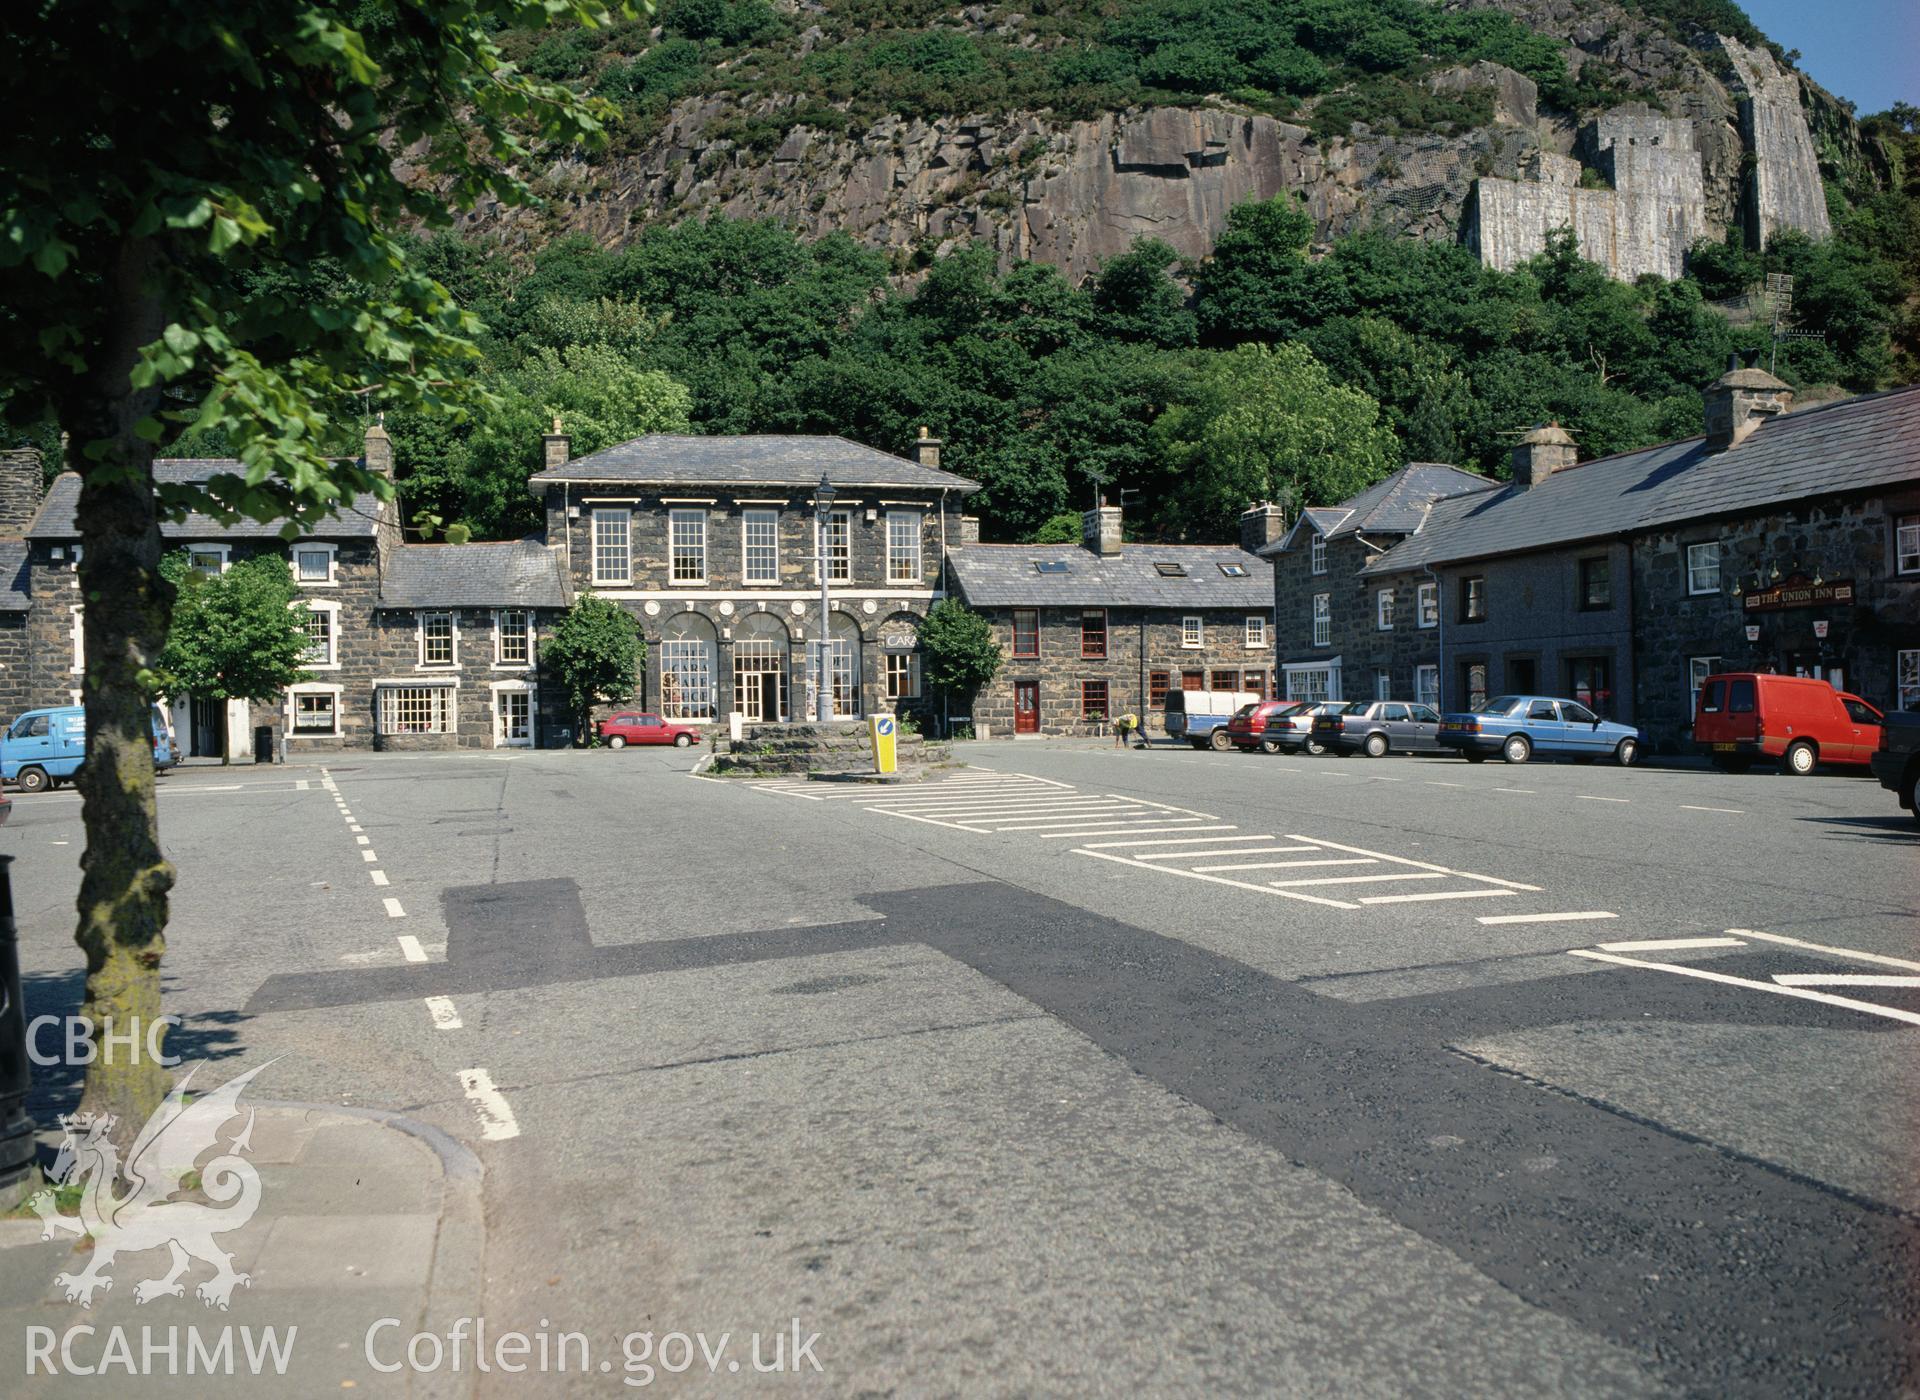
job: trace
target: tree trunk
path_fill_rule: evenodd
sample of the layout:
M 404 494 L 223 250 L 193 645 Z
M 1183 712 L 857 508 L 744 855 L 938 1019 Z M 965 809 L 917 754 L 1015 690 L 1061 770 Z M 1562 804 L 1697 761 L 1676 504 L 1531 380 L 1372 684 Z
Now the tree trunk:
M 154 785 L 151 668 L 165 642 L 173 592 L 160 575 L 161 542 L 153 487 L 152 446 L 133 430 L 159 404 L 158 390 L 135 390 L 129 381 L 141 347 L 157 338 L 163 326 L 161 304 L 152 282 L 152 245 L 143 239 L 124 241 L 108 278 L 114 312 L 84 389 L 63 415 L 82 480 L 76 518 L 83 548 L 78 576 L 83 600 L 84 686 L 87 756 L 78 778 L 85 835 L 76 940 L 88 958 L 84 1015 L 92 1022 L 95 1057 L 87 1066 L 82 1109 L 116 1116 L 112 1135 L 125 1149 L 166 1093 L 169 1075 L 152 1053 L 164 1049 L 159 973 L 173 870 L 160 853 Z

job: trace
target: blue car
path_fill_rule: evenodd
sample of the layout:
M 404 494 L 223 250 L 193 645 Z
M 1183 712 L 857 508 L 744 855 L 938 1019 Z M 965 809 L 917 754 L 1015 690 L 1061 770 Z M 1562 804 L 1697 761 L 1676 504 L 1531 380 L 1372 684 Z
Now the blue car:
M 0 738 L 0 779 L 16 784 L 23 792 L 41 792 L 74 778 L 86 756 L 85 710 L 79 705 L 31 710 L 17 717 Z M 164 711 L 157 704 L 152 710 L 155 768 L 162 771 L 174 765 L 176 756 Z
M 1603 720 L 1579 702 L 1561 698 L 1534 696 L 1497 696 L 1486 701 L 1477 711 L 1444 715 L 1435 737 L 1441 748 L 1458 749 L 1469 762 L 1481 762 L 1496 753 L 1509 763 L 1525 763 L 1536 754 L 1568 756 L 1588 761 L 1610 756 L 1623 767 L 1635 763 L 1642 739 L 1637 728 Z

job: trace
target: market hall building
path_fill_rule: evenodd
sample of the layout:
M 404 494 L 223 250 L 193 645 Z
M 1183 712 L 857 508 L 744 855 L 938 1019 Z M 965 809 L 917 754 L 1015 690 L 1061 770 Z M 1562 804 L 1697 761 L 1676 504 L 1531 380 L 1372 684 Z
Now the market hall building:
M 1516 448 L 1511 482 L 1434 500 L 1418 528 L 1339 583 L 1351 598 L 1345 633 L 1329 636 L 1330 648 L 1360 648 L 1366 631 L 1411 627 L 1412 646 L 1403 663 L 1438 678 L 1442 708 L 1465 709 L 1492 693 L 1536 692 L 1571 696 L 1610 718 L 1639 726 L 1654 752 L 1686 752 L 1698 683 L 1715 670 L 1746 669 L 1819 676 L 1884 708 L 1920 708 L 1920 385 L 1793 410 L 1790 387 L 1759 369 L 1733 368 L 1705 390 L 1705 435 L 1580 464 L 1572 437 L 1550 424 L 1534 431 Z M 1383 593 L 1416 600 L 1414 613 L 1368 611 Z M 1289 636 L 1289 649 L 1317 639 Z

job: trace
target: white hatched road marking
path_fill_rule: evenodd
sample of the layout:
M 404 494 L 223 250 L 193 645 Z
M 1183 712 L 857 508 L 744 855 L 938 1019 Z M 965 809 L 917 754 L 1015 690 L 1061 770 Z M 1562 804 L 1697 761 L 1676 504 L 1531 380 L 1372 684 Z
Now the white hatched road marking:
M 1603 950 L 1610 952 L 1646 952 L 1709 948 L 1746 946 L 1741 939 L 1722 937 L 1703 937 L 1613 942 L 1597 945 Z
M 1475 920 L 1482 925 L 1492 925 L 1565 922 L 1612 919 L 1618 917 L 1615 913 L 1604 911 L 1572 911 L 1574 912 L 1480 916 Z
M 1342 857 L 1332 858 L 1195 866 L 1195 871 L 1202 873 L 1226 871 L 1276 869 L 1306 867 L 1346 866 L 1379 863 L 1369 858 Z
M 1574 956 L 1631 967 L 1665 972 L 1680 976 L 1744 987 L 1769 993 L 1827 1004 L 1920 1026 L 1920 1013 L 1821 992 L 1809 988 L 1784 985 L 1721 973 L 1705 968 L 1636 959 L 1592 949 L 1568 950 Z
M 1786 986 L 1850 986 L 1904 988 L 1920 988 L 1920 976 L 1889 974 L 1773 974 L 1773 981 Z
M 1210 857 L 1219 857 L 1249 855 L 1265 855 L 1314 851 L 1320 848 L 1306 845 L 1267 845 L 1261 846 L 1235 847 L 1208 851 L 1200 854 Z M 1191 859 L 1195 853 L 1190 851 L 1177 851 L 1142 855 L 1135 858 L 1145 861 L 1178 860 Z M 1146 844 L 1169 844 L 1165 843 L 1141 843 Z
M 1375 905 L 1460 899 L 1512 896 L 1515 892 L 1509 889 L 1482 889 L 1442 891 L 1358 897 L 1363 905 Z

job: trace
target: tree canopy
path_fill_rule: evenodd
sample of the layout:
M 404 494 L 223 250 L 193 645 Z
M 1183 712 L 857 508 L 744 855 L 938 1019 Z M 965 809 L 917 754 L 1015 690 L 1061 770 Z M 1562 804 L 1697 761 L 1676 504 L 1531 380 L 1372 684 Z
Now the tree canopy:
M 554 626 L 540 653 L 543 668 L 566 696 L 577 727 L 576 736 L 584 740 L 589 733 L 591 711 L 594 705 L 616 703 L 632 697 L 648 652 L 635 617 L 614 602 L 589 591 L 580 594 Z
M 163 693 L 273 703 L 287 686 L 306 677 L 301 669 L 309 648 L 305 608 L 294 609 L 299 593 L 285 559 L 273 553 L 233 563 L 222 572 L 210 573 L 195 568 L 184 551 L 165 557 L 161 571 L 176 590 L 167 643 L 155 666 Z

